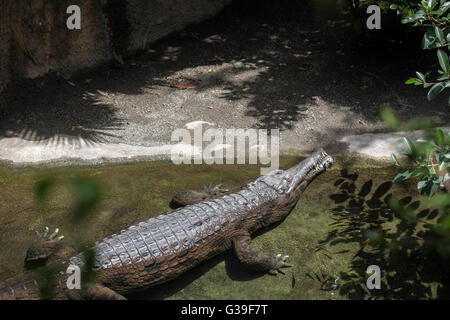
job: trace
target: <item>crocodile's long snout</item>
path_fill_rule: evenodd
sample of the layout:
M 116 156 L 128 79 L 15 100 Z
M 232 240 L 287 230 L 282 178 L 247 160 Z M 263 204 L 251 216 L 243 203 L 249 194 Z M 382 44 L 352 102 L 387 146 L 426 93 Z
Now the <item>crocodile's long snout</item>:
M 295 189 L 301 184 L 306 185 L 311 181 L 317 176 L 331 167 L 333 163 L 333 158 L 329 155 L 321 148 L 316 148 L 312 155 L 299 163 L 295 166 L 287 170 L 292 177 L 287 193 L 291 192 Z

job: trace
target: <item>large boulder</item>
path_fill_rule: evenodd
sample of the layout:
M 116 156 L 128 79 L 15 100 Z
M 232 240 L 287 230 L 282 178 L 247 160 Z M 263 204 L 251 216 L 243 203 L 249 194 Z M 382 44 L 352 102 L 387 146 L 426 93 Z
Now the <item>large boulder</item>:
M 61 0 L 0 0 L 0 91 L 10 82 L 17 79 L 30 79 L 45 75 L 52 71 L 67 77 L 75 71 L 100 64 L 112 59 L 115 53 L 119 55 L 145 48 L 148 44 L 188 25 L 215 16 L 230 0 Z M 70 15 L 65 12 L 70 5 L 78 5 L 81 10 L 81 30 L 69 30 L 65 24 Z

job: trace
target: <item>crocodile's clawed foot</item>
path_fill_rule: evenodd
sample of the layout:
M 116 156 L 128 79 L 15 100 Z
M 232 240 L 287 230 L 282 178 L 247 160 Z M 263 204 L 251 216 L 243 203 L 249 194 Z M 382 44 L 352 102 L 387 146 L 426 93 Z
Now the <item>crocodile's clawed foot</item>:
M 222 184 L 214 185 L 210 184 L 208 185 L 203 187 L 202 190 L 203 191 L 211 195 L 216 195 L 225 193 L 229 191 L 229 189 L 224 189 L 222 188 Z
M 276 259 L 276 263 L 274 267 L 270 270 L 268 272 L 273 275 L 277 275 L 278 273 L 283 274 L 282 268 L 292 267 L 293 265 L 286 262 L 286 260 L 290 257 L 287 255 L 282 256 L 281 254 L 278 254 L 275 259 Z
M 51 234 L 49 228 L 46 226 L 43 232 L 35 231 L 37 239 L 28 249 L 26 255 L 25 261 L 25 265 L 29 267 L 33 267 L 36 262 L 44 262 L 54 253 L 59 249 L 59 245 L 60 241 L 65 237 L 59 234 L 59 230 L 57 227 Z
M 57 242 L 62 240 L 65 237 L 62 235 L 58 236 L 59 232 L 59 228 L 55 228 L 55 230 L 53 233 L 49 234 L 49 228 L 46 226 L 43 233 L 38 232 L 40 231 L 35 231 L 35 233 L 38 239 L 41 240 L 53 242 Z

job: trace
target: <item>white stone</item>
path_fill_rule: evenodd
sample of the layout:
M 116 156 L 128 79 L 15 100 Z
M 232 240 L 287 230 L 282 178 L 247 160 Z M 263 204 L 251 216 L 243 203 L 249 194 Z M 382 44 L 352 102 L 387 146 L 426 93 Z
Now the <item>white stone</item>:
M 203 125 L 207 125 L 214 126 L 217 124 L 213 123 L 212 123 L 204 121 L 194 121 L 192 122 L 186 123 L 185 126 L 188 130 L 193 130 L 198 127 Z
M 370 133 L 359 135 L 346 136 L 338 141 L 348 144 L 348 152 L 363 154 L 375 158 L 390 158 L 392 153 L 394 153 L 398 156 L 401 156 L 400 151 L 405 150 L 405 144 L 403 140 L 405 136 L 409 138 L 414 142 L 422 136 L 422 132 L 418 129 L 417 131 L 407 132 L 379 133 L 374 134 Z M 446 133 L 450 131 L 450 127 L 446 127 L 442 130 Z

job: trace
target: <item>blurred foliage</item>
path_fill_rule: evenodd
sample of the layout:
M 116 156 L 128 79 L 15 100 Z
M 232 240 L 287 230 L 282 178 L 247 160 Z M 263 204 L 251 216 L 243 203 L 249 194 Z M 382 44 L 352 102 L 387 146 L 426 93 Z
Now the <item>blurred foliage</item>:
M 71 184 L 73 192 L 74 198 L 74 203 L 72 207 L 71 220 L 76 224 L 78 224 L 85 220 L 97 210 L 103 196 L 101 185 L 96 181 L 90 178 L 79 177 L 74 179 Z
M 54 185 L 55 181 L 52 177 L 48 177 L 43 179 L 42 179 L 35 184 L 34 188 L 34 192 L 35 198 L 40 205 L 44 204 L 48 198 L 51 190 Z
M 418 139 L 415 143 L 406 137 L 403 138 L 407 149 L 401 153 L 407 156 L 414 164 L 414 168 L 398 173 L 392 182 L 399 182 L 413 178 L 420 178 L 417 185 L 418 191 L 425 194 L 430 198 L 435 195 L 437 191 L 444 188 L 444 172 L 448 170 L 450 161 L 450 133 L 446 137 L 441 128 L 436 130 L 431 137 Z M 400 165 L 396 155 L 392 153 L 392 158 L 397 165 Z
M 113 66 L 117 68 L 125 66 L 124 65 L 124 61 L 122 55 L 118 55 L 114 54 L 113 57 L 114 58 L 113 62 Z
M 414 141 L 404 136 L 405 150 L 401 152 L 408 161 L 406 169 L 395 176 L 392 181 L 387 181 L 374 188 L 372 180 L 364 182 L 361 187 L 357 187 L 358 173 L 349 174 L 345 169 L 341 173 L 342 178 L 337 180 L 334 185 L 340 190 L 329 197 L 338 205 L 332 211 L 336 221 L 333 225 L 335 229 L 329 232 L 328 243 L 332 245 L 341 242 L 356 242 L 360 245 L 351 263 L 351 272 L 339 275 L 344 282 L 340 292 L 354 298 L 414 299 L 427 298 L 450 298 L 450 275 L 448 271 L 450 266 L 450 193 L 444 192 L 443 178 L 445 174 L 450 172 L 450 133 L 446 134 L 431 122 L 424 118 L 401 121 L 391 109 L 383 109 L 381 116 L 385 123 L 394 130 L 422 130 L 422 138 Z M 370 291 L 365 285 L 366 267 L 373 264 L 379 266 L 382 273 L 382 289 Z M 398 199 L 391 190 L 393 183 L 408 181 L 417 180 L 417 194 Z M 392 160 L 395 165 L 401 166 L 398 156 L 392 153 Z M 425 194 L 426 198 L 419 196 Z
M 95 268 L 96 252 L 94 247 L 92 246 L 84 246 L 84 248 L 80 248 L 78 251 L 83 253 L 84 261 L 84 266 L 82 270 L 82 274 L 81 277 L 83 281 L 82 284 L 85 285 L 91 283 L 95 281 L 96 273 Z
M 444 183 L 444 177 L 446 173 L 450 173 L 450 132 L 446 134 L 442 129 L 433 127 L 433 124 L 424 120 L 411 120 L 407 123 L 402 125 L 394 112 L 390 109 L 384 109 L 381 115 L 386 124 L 392 128 L 397 129 L 409 130 L 414 129 L 421 129 L 423 133 L 422 137 L 414 142 L 407 137 L 403 137 L 406 149 L 400 153 L 408 158 L 412 167 L 396 175 L 392 182 L 399 182 L 415 178 L 419 179 L 417 186 L 420 193 L 424 193 L 430 198 L 440 190 L 445 188 Z M 395 164 L 400 166 L 398 158 L 393 152 L 392 157 Z
M 405 155 L 409 160 L 413 167 L 396 175 L 393 182 L 399 182 L 410 179 L 416 178 L 420 178 L 416 186 L 420 192 L 425 194 L 430 198 L 435 195 L 438 190 L 445 188 L 444 183 L 444 178 L 446 173 L 450 173 L 450 132 L 445 134 L 443 130 L 434 127 L 432 123 L 422 119 L 414 119 L 402 125 L 393 110 L 389 109 L 383 109 L 381 116 L 387 125 L 394 129 L 410 130 L 415 129 L 421 129 L 423 133 L 422 137 L 414 142 L 407 137 L 403 137 L 406 149 L 400 153 Z M 394 153 L 391 156 L 395 164 L 400 166 L 398 158 Z
M 49 300 L 54 298 L 55 294 L 55 289 L 58 284 L 57 274 L 63 270 L 55 266 L 43 266 L 37 270 L 37 280 L 39 284 L 39 292 L 41 300 Z
M 73 248 L 78 252 L 83 254 L 84 260 L 84 264 L 81 271 L 82 285 L 85 285 L 95 280 L 95 261 L 96 253 L 92 244 L 85 242 L 83 234 L 83 224 L 88 223 L 91 216 L 96 212 L 100 205 L 103 198 L 103 189 L 100 183 L 92 178 L 82 177 L 75 177 L 68 182 L 72 191 L 73 201 L 71 209 L 68 213 L 67 217 L 74 228 L 79 230 L 73 243 L 64 244 Z M 57 275 L 62 271 L 64 275 L 66 270 L 61 270 L 61 265 L 44 265 L 37 270 L 38 281 L 40 286 L 41 299 L 54 299 L 55 289 L 58 284 Z M 56 177 L 47 177 L 37 182 L 34 189 L 34 194 L 37 201 L 40 205 L 45 205 L 50 195 L 50 191 L 54 189 L 58 186 L 58 181 Z

